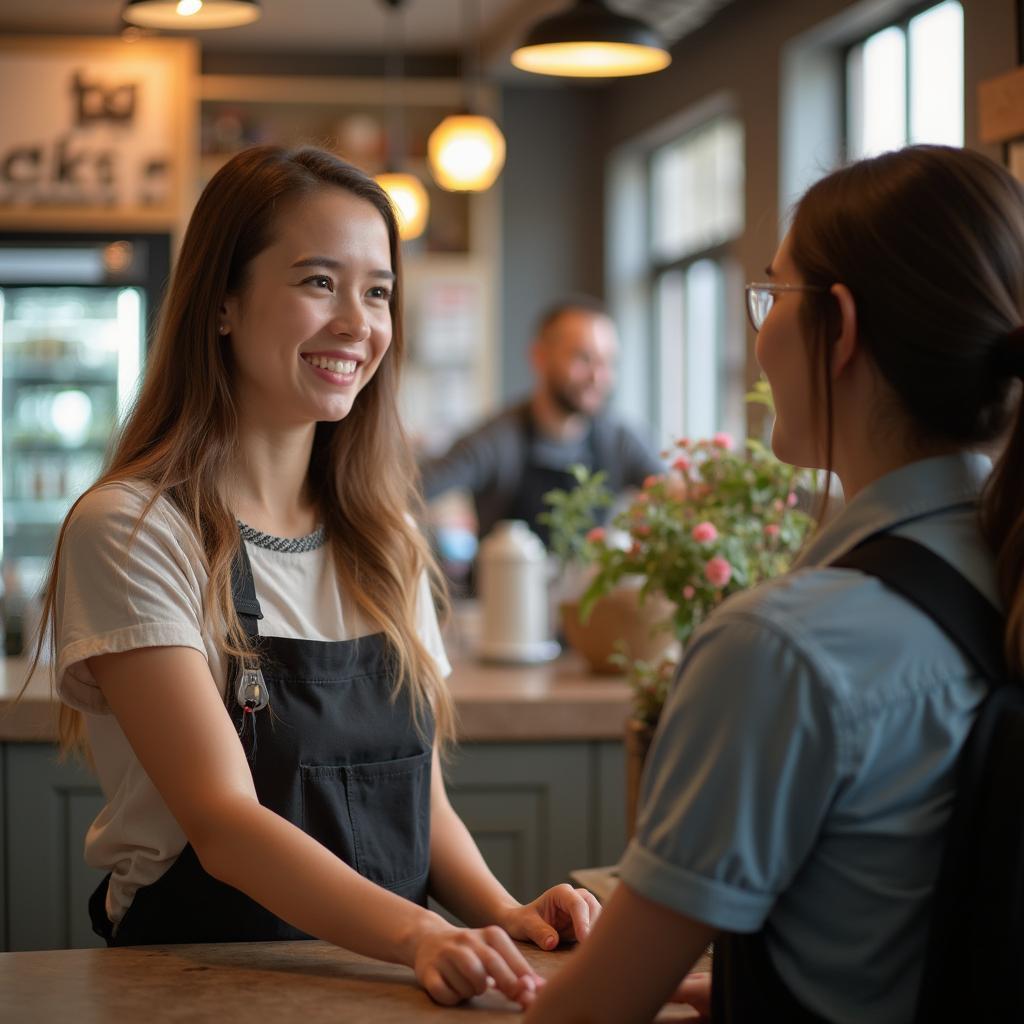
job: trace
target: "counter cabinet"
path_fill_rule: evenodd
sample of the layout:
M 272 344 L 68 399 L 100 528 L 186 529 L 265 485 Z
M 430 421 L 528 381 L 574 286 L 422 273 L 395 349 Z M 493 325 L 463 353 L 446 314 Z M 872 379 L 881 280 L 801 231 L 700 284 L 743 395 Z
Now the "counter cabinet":
M 518 899 L 531 899 L 546 887 L 566 880 L 573 869 L 615 862 L 624 846 L 624 760 L 622 743 L 609 739 L 538 742 L 468 742 L 458 747 L 447 771 L 450 796 L 498 878 Z M 102 876 L 84 864 L 82 853 L 85 832 L 104 803 L 96 781 L 84 767 L 73 761 L 59 762 L 52 742 L 0 742 L 0 949 L 7 951 L 91 947 L 103 944 L 91 931 L 86 908 L 88 896 Z

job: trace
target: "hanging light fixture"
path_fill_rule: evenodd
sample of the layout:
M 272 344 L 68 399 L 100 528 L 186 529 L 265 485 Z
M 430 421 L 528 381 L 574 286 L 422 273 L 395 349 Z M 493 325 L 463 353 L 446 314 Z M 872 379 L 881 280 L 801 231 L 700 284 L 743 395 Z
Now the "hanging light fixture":
M 129 24 L 152 29 L 194 29 L 199 30 L 235 27 L 252 23 L 259 19 L 261 15 L 259 0 L 127 0 L 122 12 L 123 20 Z
M 433 176 L 438 185 L 449 191 L 484 191 L 491 187 L 504 165 L 506 148 L 504 136 L 492 118 L 472 112 L 470 90 L 479 90 L 479 35 L 476 23 L 476 0 L 464 0 L 464 21 L 468 55 L 465 62 L 472 69 L 463 75 L 467 93 L 467 111 L 444 118 L 428 137 L 428 156 Z
M 572 77 L 618 77 L 651 73 L 664 69 L 672 61 L 665 42 L 653 28 L 641 20 L 611 11 L 603 0 L 578 0 L 572 8 L 537 22 L 528 32 L 524 41 L 511 55 L 513 65 L 527 72 Z
M 402 240 L 410 240 L 420 236 L 426 228 L 429 211 L 429 197 L 425 188 L 419 178 L 412 174 L 401 172 L 386 172 L 376 176 L 375 180 L 388 195 L 396 210 L 400 234 Z
M 429 196 L 422 182 L 415 175 L 399 170 L 405 155 L 404 97 L 400 95 L 392 103 L 387 145 L 388 167 L 386 172 L 375 176 L 375 180 L 388 195 L 395 209 L 401 240 L 408 241 L 417 238 L 425 231 L 429 215 Z M 388 78 L 393 88 L 398 89 L 404 81 L 404 49 L 403 22 L 399 9 L 405 0 L 382 0 L 395 14 L 395 24 L 392 36 L 394 43 L 389 59 Z

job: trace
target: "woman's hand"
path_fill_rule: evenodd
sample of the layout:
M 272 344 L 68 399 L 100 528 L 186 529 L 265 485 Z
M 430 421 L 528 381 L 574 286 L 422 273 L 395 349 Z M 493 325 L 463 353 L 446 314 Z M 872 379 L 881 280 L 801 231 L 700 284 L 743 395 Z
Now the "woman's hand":
M 513 908 L 499 921 L 512 938 L 533 942 L 539 947 L 546 950 L 554 949 L 560 941 L 580 941 L 588 935 L 601 910 L 598 900 L 587 890 L 574 888 L 568 884 L 560 884 L 549 889 L 531 903 Z
M 523 955 L 504 929 L 495 926 L 474 929 L 455 927 L 440 919 L 421 934 L 416 946 L 413 965 L 417 979 L 435 1001 L 443 1005 L 453 1005 L 481 994 L 493 987 L 525 1009 L 533 1002 L 537 989 L 545 980 L 533 972 Z
M 711 1014 L 711 992 L 712 976 L 710 972 L 704 971 L 695 971 L 686 976 L 670 997 L 669 1002 L 689 1005 L 699 1013 L 701 1020 L 710 1020 Z

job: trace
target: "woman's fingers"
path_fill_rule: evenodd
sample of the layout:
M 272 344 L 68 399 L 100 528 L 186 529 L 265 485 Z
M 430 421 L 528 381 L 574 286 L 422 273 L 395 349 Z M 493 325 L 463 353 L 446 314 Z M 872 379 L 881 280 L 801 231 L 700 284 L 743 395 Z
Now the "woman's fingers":
M 534 973 L 522 952 L 504 929 L 497 926 L 489 926 L 478 931 L 488 946 L 495 949 L 518 977 L 533 977 Z
M 460 1002 L 462 998 L 445 980 L 440 971 L 433 966 L 425 970 L 421 979 L 422 985 L 432 999 L 441 1005 L 451 1006 Z
M 463 948 L 456 947 L 447 951 L 438 966 L 444 980 L 451 989 L 458 993 L 460 999 L 469 999 L 487 989 L 486 973 L 478 957 Z
M 539 981 L 521 952 L 503 929 L 495 926 L 476 930 L 460 930 L 437 951 L 436 962 L 423 977 L 423 985 L 435 1000 L 445 1005 L 450 1005 L 483 993 L 492 985 L 508 998 L 525 1007 L 532 1001 Z
M 563 938 L 575 937 L 578 941 L 584 939 L 589 932 L 592 923 L 591 904 L 586 897 L 594 898 L 587 890 L 576 889 L 567 883 L 563 883 L 548 892 L 557 910 L 571 921 L 571 935 L 568 927 L 560 930 Z

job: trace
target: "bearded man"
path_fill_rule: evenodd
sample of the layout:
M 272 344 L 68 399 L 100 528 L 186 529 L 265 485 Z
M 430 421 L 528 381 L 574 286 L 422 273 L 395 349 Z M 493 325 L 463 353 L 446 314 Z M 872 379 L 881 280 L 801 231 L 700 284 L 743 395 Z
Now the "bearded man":
M 554 488 L 570 489 L 576 485 L 569 468 L 580 463 L 594 472 L 605 470 L 609 489 L 614 493 L 640 486 L 645 478 L 664 469 L 656 455 L 635 431 L 605 408 L 613 387 L 619 346 L 615 326 L 603 304 L 588 297 L 570 297 L 551 308 L 539 318 L 529 353 L 536 383 L 531 396 L 503 410 L 470 433 L 456 440 L 446 454 L 421 465 L 424 496 L 429 500 L 457 487 L 472 495 L 481 538 L 501 519 L 523 519 L 548 544 L 548 527 L 536 519 L 547 507 L 541 497 Z

